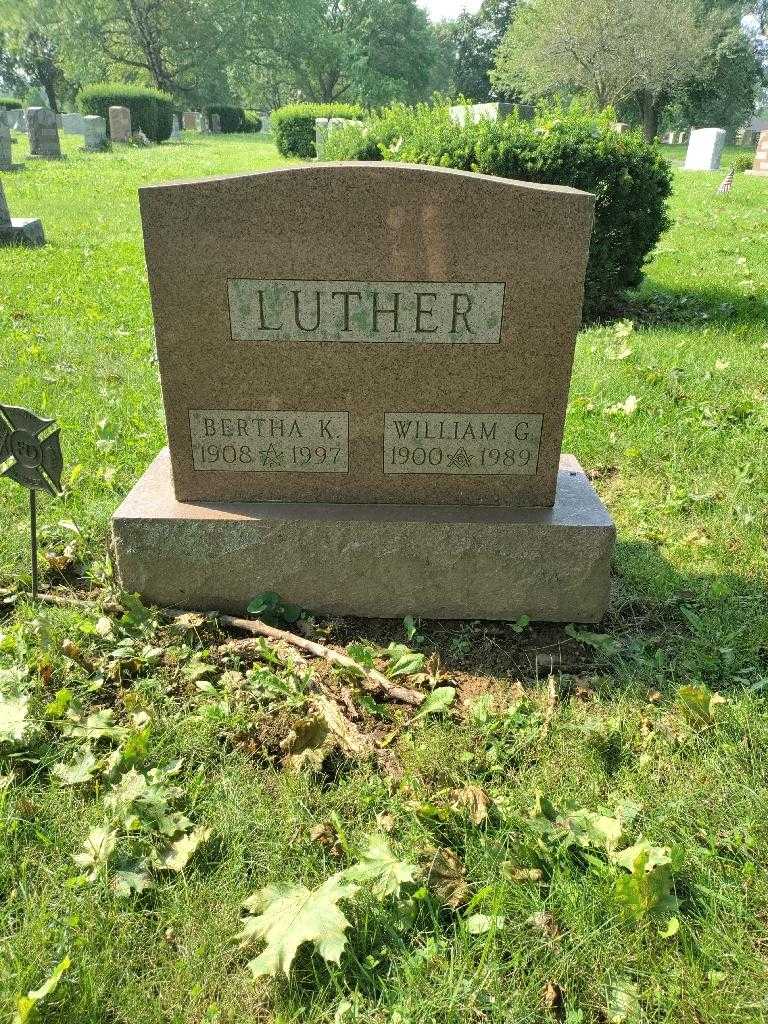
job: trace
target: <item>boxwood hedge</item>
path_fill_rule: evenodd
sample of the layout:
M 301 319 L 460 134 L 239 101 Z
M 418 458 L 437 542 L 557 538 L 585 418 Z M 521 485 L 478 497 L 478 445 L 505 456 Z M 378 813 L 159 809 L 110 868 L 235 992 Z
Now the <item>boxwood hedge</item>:
M 364 130 L 350 127 L 331 135 L 327 155 L 328 159 L 370 159 L 372 138 L 384 159 L 462 169 L 519 180 L 566 185 L 596 194 L 595 218 L 586 281 L 584 310 L 586 318 L 597 318 L 614 308 L 622 292 L 641 283 L 643 265 L 669 223 L 666 203 L 671 192 L 671 168 L 656 144 L 648 144 L 639 132 L 615 133 L 610 116 L 553 110 L 541 110 L 533 120 L 523 121 L 516 117 L 459 126 L 452 121 L 446 108 L 423 104 L 412 108 L 397 104 L 372 117 Z
M 172 120 L 176 108 L 172 96 L 159 90 L 120 83 L 105 83 L 84 87 L 77 96 L 77 104 L 82 113 L 103 116 L 107 121 L 107 129 L 109 133 L 109 120 L 108 111 L 110 106 L 125 106 L 130 110 L 132 130 L 141 130 L 152 142 L 163 142 L 171 136 Z
M 318 103 L 302 103 L 284 106 L 276 109 L 271 116 L 271 124 L 277 148 L 281 155 L 308 158 L 315 155 L 315 118 L 320 117 L 337 117 L 353 119 L 360 118 L 363 112 L 361 107 L 353 104 L 333 103 L 322 104 Z

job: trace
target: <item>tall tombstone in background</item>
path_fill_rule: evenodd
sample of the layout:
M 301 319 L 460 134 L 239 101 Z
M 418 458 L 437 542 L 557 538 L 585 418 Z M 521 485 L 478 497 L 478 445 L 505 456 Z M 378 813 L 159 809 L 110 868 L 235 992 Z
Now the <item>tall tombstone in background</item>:
M 0 170 L 7 171 L 13 169 L 12 150 L 12 143 L 10 129 L 4 122 L 0 122 Z
M 109 119 L 109 134 L 112 142 L 126 143 L 130 141 L 132 136 L 132 125 L 130 109 L 124 106 L 114 105 L 109 107 L 108 113 Z
M 26 114 L 24 110 L 20 108 L 15 108 L 6 112 L 6 122 L 11 130 L 27 133 L 27 123 Z
M 758 176 L 764 176 L 768 175 L 768 130 L 760 133 L 752 169 L 746 173 Z
M 606 609 L 614 525 L 573 456 L 560 454 L 576 332 L 579 328 L 594 197 L 569 188 L 527 183 L 449 170 L 385 162 L 312 166 L 140 189 L 140 202 L 169 442 L 114 516 L 113 529 L 121 585 L 163 605 L 242 610 L 252 595 L 268 589 L 313 610 L 343 614 L 505 619 L 598 620 Z
M 191 111 L 185 111 L 182 116 L 182 121 L 183 129 L 191 131 L 197 130 L 198 121 L 197 120 L 198 116 L 197 112 Z
M 726 139 L 726 131 L 718 128 L 692 129 L 690 136 L 684 167 L 685 170 L 719 170 L 722 153 Z
M 324 159 L 325 155 L 325 150 L 329 135 L 336 129 L 347 126 L 354 126 L 363 127 L 363 122 L 359 120 L 336 117 L 315 118 L 315 152 L 318 159 Z
M 221 125 L 221 116 L 217 113 L 210 113 L 210 128 L 211 132 L 216 133 L 221 133 L 222 130 Z
M 514 105 L 510 103 L 500 102 L 470 104 L 462 104 L 449 107 L 449 115 L 456 124 L 464 125 L 469 121 L 476 124 L 481 120 L 498 120 L 509 116 L 514 111 Z
M 61 151 L 56 116 L 51 109 L 43 107 L 29 107 L 26 113 L 27 124 L 29 136 L 29 148 L 30 156 L 48 159 L 58 159 L 62 156 Z
M 83 119 L 84 150 L 87 152 L 96 152 L 104 150 L 107 145 L 106 121 L 103 117 L 94 115 L 87 115 Z
M 11 218 L 3 187 L 0 180 L 0 245 L 10 245 L 17 244 L 35 247 L 45 244 L 44 230 L 40 220 L 33 218 Z
M 79 113 L 65 113 L 61 115 L 61 128 L 63 133 L 68 134 L 84 134 L 84 116 Z
M 178 141 L 181 137 L 181 132 L 179 123 L 179 119 L 177 115 L 173 115 L 172 120 L 172 124 L 170 138 L 171 141 Z

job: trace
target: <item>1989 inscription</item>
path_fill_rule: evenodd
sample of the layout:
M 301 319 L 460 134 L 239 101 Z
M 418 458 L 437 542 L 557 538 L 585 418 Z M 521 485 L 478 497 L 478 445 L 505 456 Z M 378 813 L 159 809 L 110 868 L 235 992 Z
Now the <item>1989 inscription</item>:
M 384 474 L 516 475 L 532 475 L 536 472 L 543 415 L 504 414 L 397 413 L 385 413 L 384 440 Z
M 232 338 L 237 341 L 293 341 L 359 343 L 431 343 L 498 344 L 500 340 L 504 297 L 504 283 L 298 281 L 234 279 L 227 282 Z
M 348 412 L 191 410 L 189 414 L 194 468 L 203 471 L 348 473 Z

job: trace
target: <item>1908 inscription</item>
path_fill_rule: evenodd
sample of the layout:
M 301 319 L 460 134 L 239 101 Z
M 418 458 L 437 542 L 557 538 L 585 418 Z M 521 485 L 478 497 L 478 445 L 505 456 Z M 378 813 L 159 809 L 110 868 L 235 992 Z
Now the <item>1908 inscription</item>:
M 500 340 L 504 298 L 504 283 L 290 281 L 237 279 L 227 281 L 232 338 L 237 341 L 288 341 L 366 343 L 389 343 L 498 344 Z
M 536 471 L 543 419 L 542 415 L 500 414 L 402 413 L 385 413 L 384 436 L 384 474 L 512 475 L 534 475 Z
M 216 410 L 191 410 L 189 414 L 194 468 L 203 471 L 348 473 L 348 412 L 316 412 Z

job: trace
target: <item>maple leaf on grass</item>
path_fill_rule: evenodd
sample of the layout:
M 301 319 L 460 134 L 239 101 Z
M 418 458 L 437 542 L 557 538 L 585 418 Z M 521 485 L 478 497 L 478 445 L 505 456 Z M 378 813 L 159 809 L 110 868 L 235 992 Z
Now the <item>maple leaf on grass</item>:
M 118 836 L 117 831 L 111 831 L 107 829 L 95 828 L 88 835 L 83 845 L 83 851 L 72 858 L 78 866 L 89 869 L 88 878 L 92 881 L 98 877 L 100 870 L 106 866 L 115 848 Z
M 169 870 L 175 872 L 182 871 L 198 847 L 207 841 L 213 832 L 210 828 L 198 827 L 187 833 L 181 834 L 154 858 L 153 863 L 158 870 Z
M 373 835 L 368 838 L 368 847 L 358 863 L 347 870 L 344 874 L 352 881 L 371 884 L 370 892 L 380 900 L 390 896 L 399 896 L 402 884 L 413 882 L 419 867 L 400 860 L 392 852 L 388 839 L 381 835 Z
M 254 976 L 288 974 L 299 947 L 306 942 L 311 942 L 327 962 L 338 963 L 346 942 L 346 930 L 350 927 L 350 923 L 338 906 L 339 901 L 353 896 L 359 887 L 343 871 L 333 875 L 317 888 L 312 891 L 301 885 L 286 887 L 268 887 L 250 897 L 244 905 L 251 916 L 246 917 L 239 937 L 244 947 L 255 940 L 264 940 L 267 946 L 261 954 L 249 962 L 249 967 Z
M 29 696 L 23 696 L 16 698 L 7 698 L 0 693 L 0 742 L 18 743 L 26 739 L 29 726 L 28 717 L 28 710 Z

